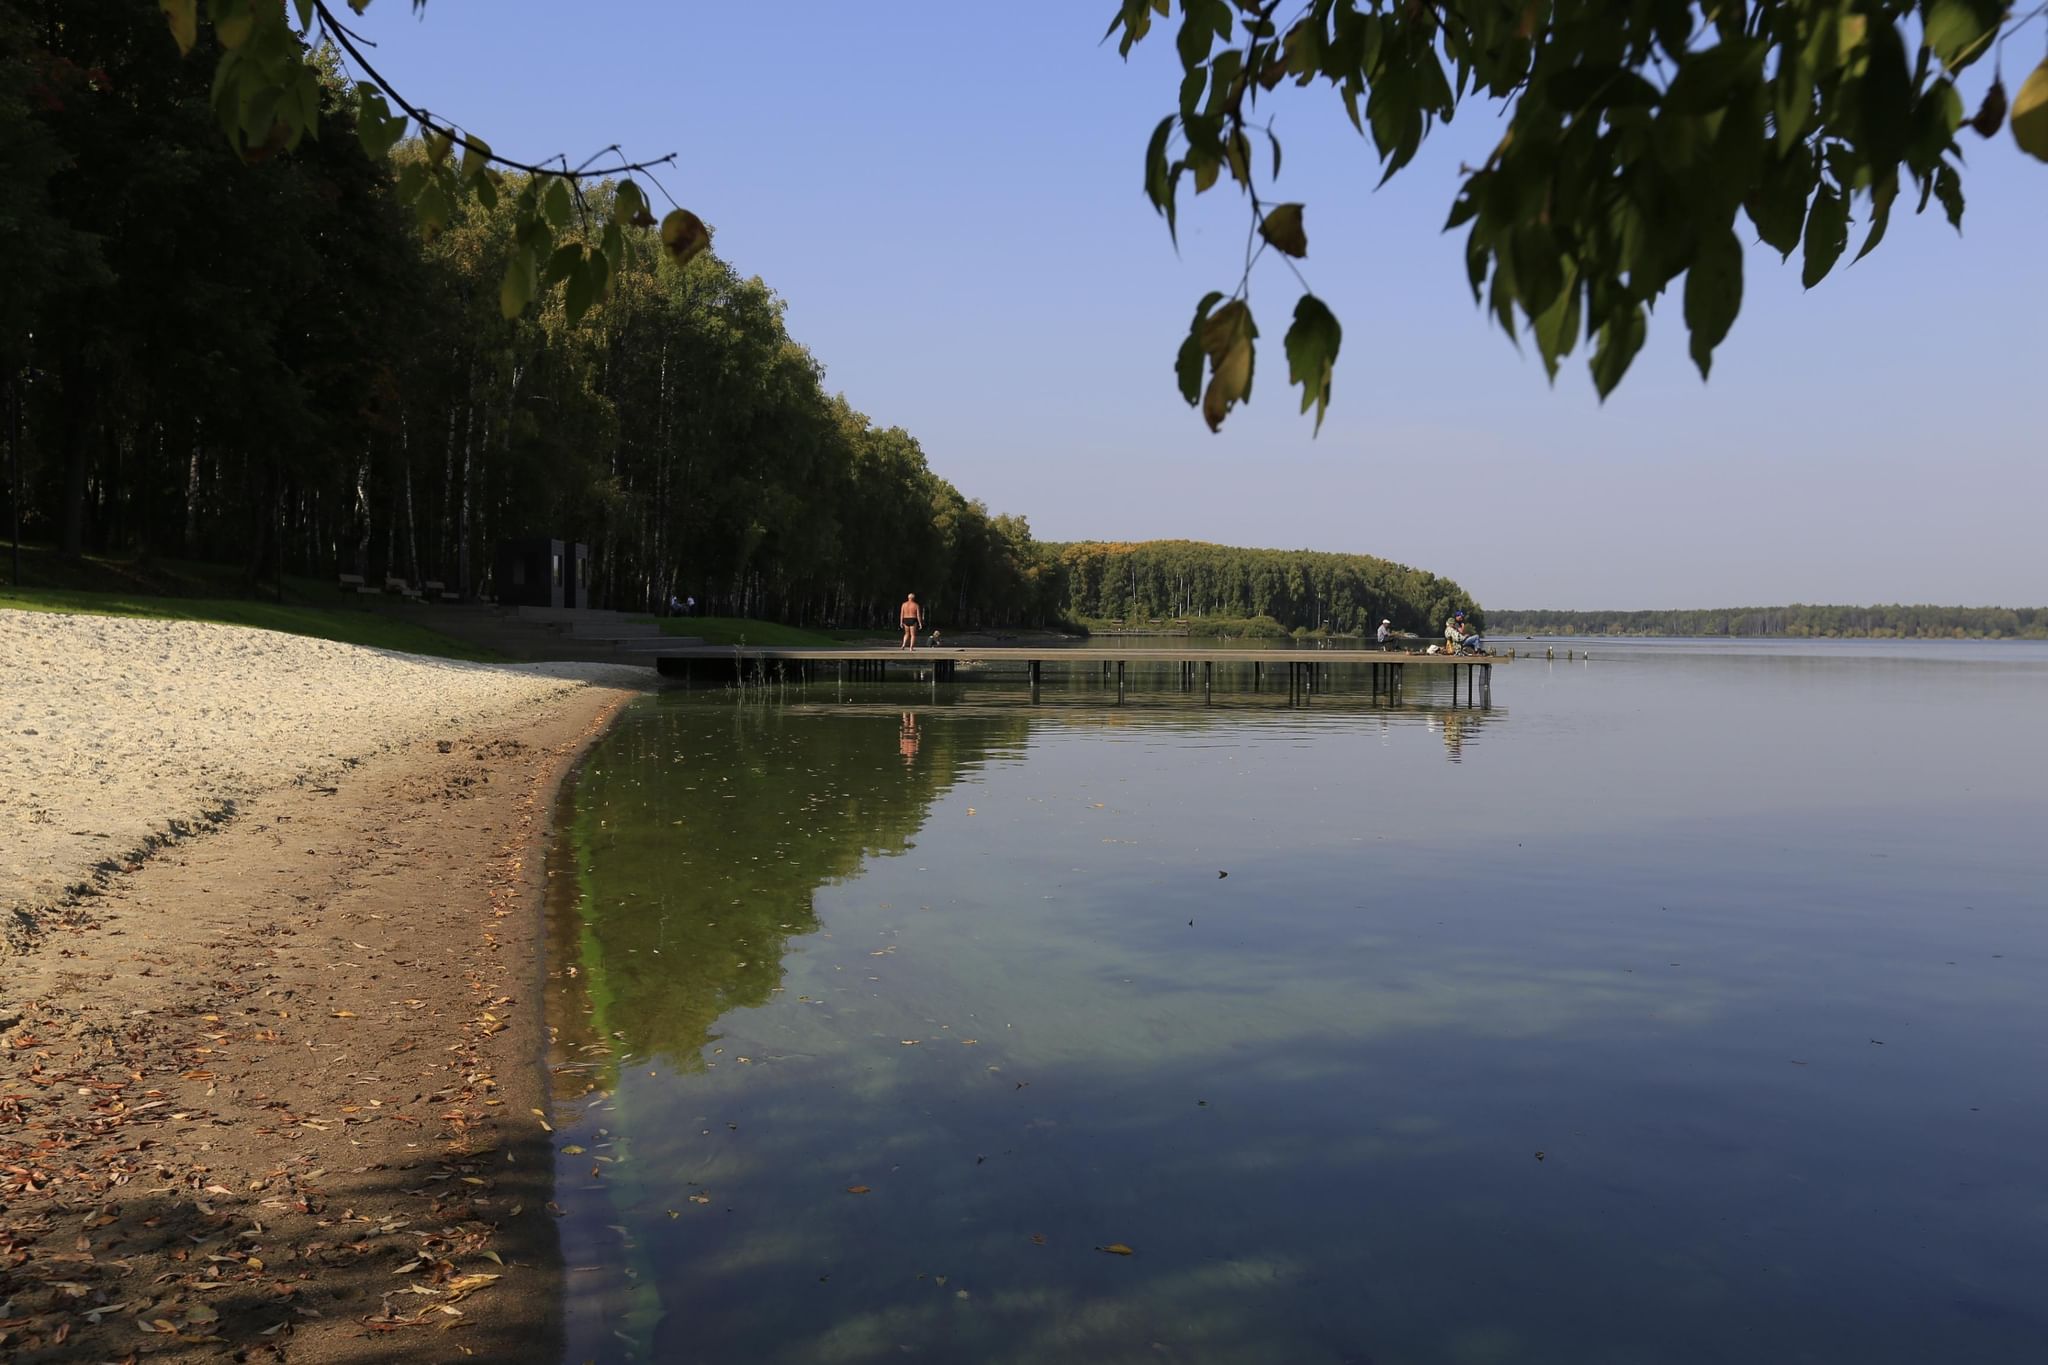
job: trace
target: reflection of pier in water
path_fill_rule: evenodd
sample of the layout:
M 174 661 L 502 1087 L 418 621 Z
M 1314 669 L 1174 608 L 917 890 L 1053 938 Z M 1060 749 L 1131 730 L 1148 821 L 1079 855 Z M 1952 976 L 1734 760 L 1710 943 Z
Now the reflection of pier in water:
M 661 675 L 682 680 L 771 684 L 923 682 L 938 685 L 977 680 L 1022 679 L 1036 701 L 1048 677 L 1114 694 L 1118 703 L 1140 688 L 1213 698 L 1218 688 L 1286 695 L 1295 704 L 1307 704 L 1319 694 L 1342 690 L 1400 701 L 1412 667 L 1423 677 L 1449 675 L 1453 703 L 1469 706 L 1490 707 L 1493 666 L 1513 662 L 1513 652 L 1497 655 L 1431 654 L 1369 650 L 1140 648 L 1112 650 L 1004 647 L 903 650 L 741 646 L 676 648 L 657 656 Z

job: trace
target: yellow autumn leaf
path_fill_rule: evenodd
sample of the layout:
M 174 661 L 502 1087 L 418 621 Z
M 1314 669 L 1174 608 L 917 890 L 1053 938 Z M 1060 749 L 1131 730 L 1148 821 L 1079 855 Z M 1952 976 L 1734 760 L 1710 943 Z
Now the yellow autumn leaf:
M 2013 99 L 2010 124 L 2016 144 L 2024 151 L 2039 160 L 2048 161 L 2048 59 L 2044 59 L 2029 75 Z
M 189 53 L 196 41 L 197 21 L 197 0 L 159 0 L 160 7 L 165 15 L 170 31 L 182 54 Z
M 1130 1256 L 1134 1254 L 1133 1248 L 1126 1244 L 1120 1242 L 1117 1242 L 1095 1248 L 1099 1251 L 1109 1254 L 1121 1256 Z

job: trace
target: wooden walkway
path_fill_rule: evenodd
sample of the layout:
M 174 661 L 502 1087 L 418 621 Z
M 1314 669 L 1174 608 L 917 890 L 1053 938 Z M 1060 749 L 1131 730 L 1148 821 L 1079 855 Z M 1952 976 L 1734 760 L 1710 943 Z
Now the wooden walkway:
M 689 679 L 873 682 L 918 680 L 942 683 L 960 681 L 963 669 L 977 676 L 1023 676 L 1035 692 L 1048 672 L 1069 678 L 1096 677 L 1124 692 L 1128 674 L 1177 675 L 1179 690 L 1210 692 L 1221 667 L 1263 689 L 1267 675 L 1286 679 L 1289 692 L 1321 691 L 1336 670 L 1368 675 L 1374 691 L 1399 691 L 1410 667 L 1431 674 L 1449 672 L 1456 701 L 1461 675 L 1467 699 L 1489 697 L 1493 666 L 1512 663 L 1513 654 L 1458 655 L 1384 652 L 1374 649 L 1205 649 L 1192 646 L 1072 649 L 994 646 L 894 648 L 695 646 L 660 650 L 656 662 L 661 675 Z

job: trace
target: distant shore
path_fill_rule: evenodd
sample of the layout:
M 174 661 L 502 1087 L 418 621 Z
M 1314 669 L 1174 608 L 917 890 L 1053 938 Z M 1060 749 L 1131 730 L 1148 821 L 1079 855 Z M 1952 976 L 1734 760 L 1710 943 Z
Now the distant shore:
M 471 1358 L 550 1361 L 559 1342 L 560 1267 L 552 1219 L 552 1150 L 544 1124 L 541 904 L 549 813 L 563 775 L 652 671 L 607 665 L 505 667 L 457 664 L 225 626 L 0 613 L 0 668 L 9 676 L 0 782 L 8 812 L 0 897 L 11 933 L 0 959 L 0 1284 L 0 1355 L 37 1365 L 123 1358 L 194 1361 L 277 1346 L 299 1361 Z

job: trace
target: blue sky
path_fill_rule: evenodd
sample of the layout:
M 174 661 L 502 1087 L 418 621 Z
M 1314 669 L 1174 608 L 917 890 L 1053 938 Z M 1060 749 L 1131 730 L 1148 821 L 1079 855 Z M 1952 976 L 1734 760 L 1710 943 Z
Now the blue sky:
M 1270 105 L 1287 152 L 1278 196 L 1307 203 L 1308 279 L 1346 325 L 1333 406 L 1320 438 L 1298 411 L 1278 344 L 1299 289 L 1281 267 L 1259 272 L 1251 296 L 1268 344 L 1252 404 L 1213 436 L 1173 389 L 1171 359 L 1199 295 L 1235 284 L 1245 222 L 1242 202 L 1219 189 L 1183 209 L 1179 253 L 1138 190 L 1144 141 L 1177 89 L 1170 34 L 1144 43 L 1127 65 L 1098 41 L 1114 7 L 1108 0 L 1005 4 L 894 0 L 884 4 L 433 0 L 418 19 L 404 0 L 377 0 L 362 22 L 381 69 L 411 98 L 522 158 L 586 154 L 617 140 L 636 156 L 679 154 L 663 184 L 714 226 L 719 253 L 787 298 L 790 326 L 860 411 L 918 435 L 935 469 L 998 511 L 1024 513 L 1041 538 L 1187 538 L 1380 554 L 1453 576 L 1492 607 L 1679 607 L 1791 601 L 2048 603 L 2041 511 L 2048 502 L 2048 237 L 2048 167 L 1968 132 L 1966 235 L 1902 209 L 1879 251 L 1808 293 L 1767 248 L 1752 251 L 1744 312 L 1705 386 L 1689 364 L 1675 291 L 1625 385 L 1602 407 L 1575 356 L 1556 383 L 1474 310 L 1463 280 L 1461 235 L 1439 233 L 1463 160 L 1478 160 L 1499 134 L 1491 112 L 1476 103 L 1382 191 L 1375 160 L 1327 89 L 1282 89 Z M 2013 86 L 2039 44 L 2039 25 L 2008 47 Z

